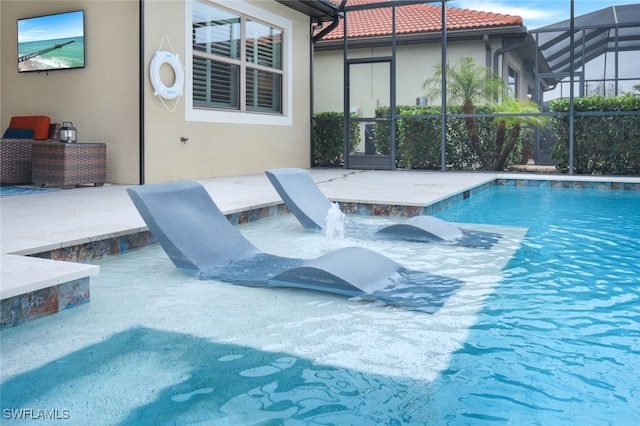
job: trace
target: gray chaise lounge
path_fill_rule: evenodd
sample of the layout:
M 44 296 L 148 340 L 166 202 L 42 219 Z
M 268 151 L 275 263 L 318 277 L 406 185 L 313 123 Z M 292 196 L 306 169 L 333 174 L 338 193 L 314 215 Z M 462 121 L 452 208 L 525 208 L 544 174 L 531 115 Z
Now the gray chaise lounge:
M 321 291 L 382 301 L 414 310 L 433 312 L 463 283 L 455 279 L 407 269 L 390 259 L 368 249 L 356 247 L 343 248 L 312 260 L 281 257 L 261 252 L 233 226 L 215 204 L 204 187 L 197 182 L 188 181 L 145 185 L 126 189 L 129 195 L 151 232 L 177 267 L 195 274 L 201 279 L 213 279 L 248 286 L 294 287 Z
M 499 235 L 491 233 L 463 230 L 452 224 L 433 216 L 422 215 L 409 218 L 402 221 L 373 229 L 361 226 L 347 220 L 345 224 L 345 235 L 360 236 L 371 234 L 381 237 L 430 242 L 443 242 L 483 248 L 489 248 L 499 239 Z M 319 189 L 306 170 L 295 168 L 279 168 L 269 170 L 265 172 L 270 181 L 289 209 L 306 230 L 313 231 L 324 230 L 328 212 L 331 207 L 331 203 Z

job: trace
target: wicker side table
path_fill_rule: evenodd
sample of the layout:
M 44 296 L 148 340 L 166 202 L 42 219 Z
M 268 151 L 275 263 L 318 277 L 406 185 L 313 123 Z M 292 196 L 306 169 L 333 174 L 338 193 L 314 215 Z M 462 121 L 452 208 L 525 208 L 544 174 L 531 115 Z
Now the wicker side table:
M 82 184 L 92 184 L 96 186 L 102 186 L 106 180 L 106 143 L 74 143 L 52 142 L 35 142 L 32 147 L 32 156 L 33 160 L 32 179 L 33 185 L 42 186 L 48 185 L 57 186 L 63 189 L 69 189 Z

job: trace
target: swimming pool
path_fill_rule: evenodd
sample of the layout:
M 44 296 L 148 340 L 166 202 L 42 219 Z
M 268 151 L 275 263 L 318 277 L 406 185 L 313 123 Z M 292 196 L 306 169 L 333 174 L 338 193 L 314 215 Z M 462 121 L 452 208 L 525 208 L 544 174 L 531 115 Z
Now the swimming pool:
M 243 231 L 261 250 L 287 256 L 313 257 L 335 248 L 335 244 L 360 244 L 379 251 L 411 267 L 457 277 L 468 283 L 433 314 L 416 313 L 321 293 L 281 289 L 255 289 L 195 280 L 177 271 L 157 246 L 100 262 L 101 274 L 92 281 L 92 303 L 2 332 L 2 409 L 13 409 L 54 410 L 79 424 L 186 424 L 200 421 L 217 424 L 373 424 L 439 424 L 508 423 L 573 424 L 583 419 L 588 424 L 626 424 L 638 419 L 638 380 L 634 370 L 640 359 L 638 300 L 640 283 L 637 257 L 640 232 L 636 213 L 640 204 L 637 192 L 495 187 L 438 214 L 442 218 L 502 233 L 501 243 L 492 250 L 381 241 L 325 241 L 321 235 L 303 233 L 294 218 L 284 216 L 241 227 Z
M 443 418 L 457 424 L 468 422 L 535 424 L 638 424 L 640 417 L 640 267 L 640 196 L 637 192 L 532 188 L 496 187 L 440 214 L 443 219 L 529 226 L 529 232 L 522 247 L 506 268 L 505 278 L 487 300 L 463 348 L 455 353 L 447 370 L 439 379 L 437 399 Z

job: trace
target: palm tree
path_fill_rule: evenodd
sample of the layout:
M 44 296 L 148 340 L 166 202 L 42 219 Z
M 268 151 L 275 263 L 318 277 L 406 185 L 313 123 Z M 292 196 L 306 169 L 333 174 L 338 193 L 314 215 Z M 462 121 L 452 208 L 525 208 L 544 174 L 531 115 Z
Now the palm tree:
M 476 106 L 480 104 L 493 104 L 498 97 L 507 91 L 507 87 L 504 81 L 489 68 L 476 64 L 472 57 L 462 57 L 456 65 L 446 64 L 447 100 L 452 103 L 460 103 L 464 114 L 474 114 Z M 487 166 L 489 162 L 481 143 L 478 133 L 475 119 L 471 117 L 464 118 L 470 144 L 478 157 L 483 168 Z M 442 68 L 441 64 L 436 66 L 433 76 L 424 81 L 422 87 L 427 97 L 432 101 L 441 96 Z
M 527 115 L 525 116 L 508 116 L 496 118 L 497 127 L 496 132 L 496 137 L 492 162 L 491 169 L 497 171 L 504 170 L 509 155 L 514 149 L 520 138 L 520 134 L 522 125 L 533 125 L 540 126 L 544 125 L 546 121 L 545 117 L 534 115 Z M 523 114 L 534 114 L 540 112 L 538 105 L 528 100 L 520 101 L 514 98 L 508 98 L 501 103 L 496 105 L 496 112 L 500 113 Z M 509 128 L 509 138 L 505 137 Z
M 464 114 L 474 114 L 477 105 L 490 105 L 499 113 L 525 114 L 538 113 L 539 109 L 537 105 L 529 101 L 519 101 L 511 97 L 507 96 L 508 88 L 504 80 L 489 68 L 476 64 L 472 58 L 464 57 L 454 66 L 446 65 L 447 90 L 447 100 L 453 103 L 460 103 Z M 479 160 L 482 169 L 501 170 L 505 168 L 508 157 L 519 141 L 522 124 L 541 125 L 544 120 L 537 116 L 505 116 L 496 119 L 496 136 L 493 153 L 489 153 L 480 139 L 475 118 L 471 117 L 464 118 L 470 143 Z M 433 76 L 425 81 L 422 86 L 428 98 L 433 100 L 441 95 L 442 70 L 441 65 L 437 65 Z M 502 103 L 496 102 L 501 98 Z M 510 131 L 507 139 L 507 130 Z

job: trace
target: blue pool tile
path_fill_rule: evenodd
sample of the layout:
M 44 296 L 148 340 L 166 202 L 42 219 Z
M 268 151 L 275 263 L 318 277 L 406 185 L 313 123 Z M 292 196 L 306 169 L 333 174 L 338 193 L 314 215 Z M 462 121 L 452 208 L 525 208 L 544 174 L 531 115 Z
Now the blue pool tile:
M 90 299 L 90 281 L 89 277 L 84 277 L 79 279 L 60 284 L 58 287 L 58 309 L 61 310 L 76 306 L 88 302 Z

